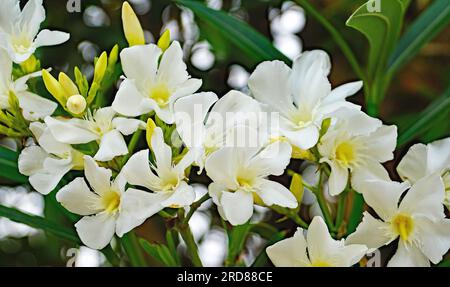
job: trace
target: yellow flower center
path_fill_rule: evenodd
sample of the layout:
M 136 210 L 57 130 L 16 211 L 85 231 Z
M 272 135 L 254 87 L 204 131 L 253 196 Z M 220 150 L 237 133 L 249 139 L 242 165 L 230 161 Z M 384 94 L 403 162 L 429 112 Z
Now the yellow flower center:
M 113 190 L 111 190 L 104 193 L 101 198 L 102 204 L 106 212 L 111 213 L 115 212 L 118 208 L 120 204 L 120 194 L 117 192 Z
M 32 44 L 31 40 L 26 35 L 22 33 L 22 34 L 12 38 L 11 41 L 14 51 L 20 54 L 24 54 L 28 51 Z
M 355 158 L 355 153 L 354 148 L 352 144 L 348 142 L 343 142 L 337 146 L 335 153 L 336 159 L 344 165 L 348 166 Z
M 153 86 L 150 92 L 150 98 L 151 98 L 156 101 L 156 102 L 160 107 L 164 107 L 168 105 L 170 96 L 170 93 L 169 89 L 166 84 L 162 83 L 156 84 L 158 85 Z
M 311 267 L 331 267 L 333 266 L 329 263 L 325 261 L 319 260 L 315 260 L 317 261 L 312 262 Z
M 253 181 L 252 179 L 248 178 L 249 177 L 238 176 L 237 179 L 237 181 L 240 187 L 245 190 L 250 190 L 252 189 Z
M 163 191 L 170 191 L 174 189 L 179 184 L 179 180 L 178 176 L 174 173 L 173 173 L 163 178 L 161 183 L 161 187 Z
M 400 236 L 401 240 L 405 241 L 409 241 L 409 240 L 414 228 L 414 224 L 413 220 L 410 215 L 404 214 L 399 214 L 393 219 L 392 223 L 394 231 L 394 232 Z

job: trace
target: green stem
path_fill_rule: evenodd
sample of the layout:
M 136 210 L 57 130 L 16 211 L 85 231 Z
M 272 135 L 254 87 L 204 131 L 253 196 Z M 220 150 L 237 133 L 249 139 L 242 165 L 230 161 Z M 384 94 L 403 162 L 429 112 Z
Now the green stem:
M 184 209 L 179 209 L 178 216 L 179 214 L 179 221 L 177 225 L 177 228 L 185 243 L 193 265 L 195 267 L 201 267 L 203 266 L 200 258 L 198 254 L 198 248 L 192 233 L 189 226 L 187 222 L 185 223 L 184 213 Z
M 133 153 L 140 139 L 143 132 L 143 130 L 139 129 L 133 134 L 133 135 L 128 145 L 128 154 L 124 156 L 121 165 L 122 163 L 122 166 L 126 163 Z M 139 119 L 142 121 L 146 121 L 148 117 L 148 115 L 142 115 Z
M 348 61 L 355 73 L 360 79 L 364 81 L 365 85 L 367 84 L 367 78 L 365 74 L 361 68 L 352 50 L 346 41 L 335 27 L 333 24 L 332 24 L 323 16 L 321 14 L 308 0 L 293 0 L 298 4 L 309 14 L 313 17 L 329 32 L 333 39 L 339 47 Z
M 324 216 L 325 221 L 330 231 L 335 231 L 335 229 L 331 215 L 329 210 L 328 205 L 324 196 L 322 188 L 323 176 L 323 172 L 324 171 L 320 170 L 320 173 L 318 185 L 316 189 L 316 195 L 318 202 L 320 208 Z
M 285 208 L 278 206 L 274 205 L 269 208 L 280 214 L 284 215 L 294 221 L 295 223 L 303 228 L 307 229 L 308 228 L 308 224 L 300 217 L 295 209 L 291 209 Z
M 128 256 L 131 264 L 134 267 L 142 267 L 146 266 L 145 258 L 140 250 L 139 243 L 135 234 L 133 231 L 132 231 L 122 236 L 121 241 L 122 245 Z
M 345 206 L 347 194 L 347 191 L 344 191 L 339 197 L 337 209 L 337 213 L 335 223 L 335 228 L 338 233 L 343 222 L 345 213 Z
M 361 220 L 362 215 L 364 208 L 364 201 L 363 196 L 352 189 L 351 188 L 352 197 L 353 195 L 353 200 L 351 212 L 348 222 L 347 229 L 347 234 L 350 234 L 355 231 L 357 227 Z
M 204 196 L 197 201 L 192 204 L 191 203 L 190 209 L 188 213 L 184 219 L 184 224 L 187 224 L 192 216 L 195 212 L 203 203 L 209 199 L 210 199 L 210 196 L 207 194 L 204 195 Z

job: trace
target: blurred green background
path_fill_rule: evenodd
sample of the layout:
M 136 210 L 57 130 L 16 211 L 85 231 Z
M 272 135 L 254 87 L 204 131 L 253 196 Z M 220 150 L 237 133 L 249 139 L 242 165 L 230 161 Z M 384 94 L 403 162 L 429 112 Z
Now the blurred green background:
M 211 27 L 195 17 L 189 10 L 181 9 L 168 0 L 130 0 L 146 32 L 147 42 L 155 42 L 164 29 L 170 29 L 172 38 L 181 42 L 190 74 L 194 77 L 203 79 L 202 91 L 212 90 L 220 96 L 232 88 L 246 92 L 246 80 L 255 66 L 225 40 L 219 37 Z M 70 40 L 61 46 L 42 48 L 37 52 L 43 67 L 52 67 L 54 72 L 64 71 L 73 77 L 73 66 L 78 65 L 86 75 L 93 76 L 93 59 L 104 50 L 108 51 L 117 43 L 122 48 L 127 46 L 123 33 L 120 12 L 123 0 L 81 0 L 81 12 L 67 12 L 66 0 L 44 0 L 48 18 L 42 26 L 69 32 L 71 36 Z M 224 10 L 236 17 L 245 21 L 273 41 L 274 45 L 293 60 L 302 50 L 322 49 L 328 52 L 332 59 L 331 83 L 335 86 L 357 79 L 345 58 L 333 40 L 321 25 L 304 13 L 302 8 L 289 1 L 237 0 L 209 0 L 204 2 L 211 8 Z M 434 99 L 441 95 L 450 82 L 450 30 L 448 26 L 444 31 L 422 50 L 418 57 L 405 66 L 392 82 L 381 108 L 381 117 L 386 123 L 398 125 L 400 132 Z M 0 266 L 31 266 L 38 265 L 65 266 L 72 257 L 69 243 L 58 240 L 50 235 L 28 230 L 14 233 L 18 227 L 0 218 Z M 312 0 L 312 4 L 342 33 L 362 64 L 367 57 L 367 43 L 360 33 L 345 26 L 345 20 L 366 0 Z M 219 264 L 226 241 L 223 234 L 217 230 L 207 233 L 208 228 L 213 222 L 208 211 L 201 211 L 196 220 L 198 226 L 193 228 L 196 235 L 202 242 L 199 251 L 209 255 L 207 259 L 210 266 Z M 39 214 L 43 212 L 50 218 L 63 223 L 60 213 L 49 205 L 43 210 L 42 198 L 35 198 L 25 188 L 15 192 L 7 188 L 0 188 L 0 200 L 24 205 L 41 206 L 38 210 L 29 211 Z M 425 142 L 450 134 L 449 114 L 443 114 L 437 124 L 420 139 Z M 164 223 L 155 218 L 148 221 L 139 234 L 153 241 L 161 241 Z M 100 254 L 85 248 L 81 252 L 76 265 L 101 265 L 104 260 Z M 408 26 L 426 7 L 432 1 L 426 0 L 416 0 L 409 6 L 404 27 Z M 351 99 L 354 103 L 363 104 L 363 94 L 359 94 Z M 247 243 L 259 247 L 260 239 L 254 238 Z

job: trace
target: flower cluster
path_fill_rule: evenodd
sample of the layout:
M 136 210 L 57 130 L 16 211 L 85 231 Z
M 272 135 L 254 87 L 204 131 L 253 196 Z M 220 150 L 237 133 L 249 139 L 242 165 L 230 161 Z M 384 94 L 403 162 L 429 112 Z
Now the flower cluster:
M 29 138 L 19 157 L 18 164 L 21 173 L 28 176 L 33 188 L 44 195 L 55 191 L 57 201 L 69 211 L 83 217 L 74 225 L 81 241 L 90 248 L 101 249 L 109 245 L 114 236 L 121 237 L 157 214 L 175 218 L 197 205 L 191 174 L 197 172 L 210 181 L 205 199 L 211 198 L 223 220 L 234 226 L 245 224 L 252 220 L 255 205 L 266 207 L 293 220 L 300 226 L 294 235 L 267 248 L 267 254 L 275 266 L 353 266 L 368 253 L 398 239 L 398 248 L 388 266 L 426 266 L 438 263 L 450 247 L 450 221 L 446 218 L 444 206 L 450 207 L 450 140 L 446 139 L 427 145 L 413 145 L 396 169 L 404 182 L 393 182 L 383 164 L 393 159 L 397 140 L 397 127 L 387 125 L 363 112 L 361 106 L 348 102 L 347 98 L 357 93 L 364 85 L 360 80 L 333 88 L 328 78 L 332 64 L 327 53 L 321 50 L 305 51 L 289 66 L 279 60 L 260 63 L 248 80 L 249 95 L 233 90 L 220 97 L 212 92 L 199 92 L 203 81 L 191 77 L 183 60 L 183 51 L 178 41 L 170 42 L 170 34 L 167 30 L 156 44 L 146 42 L 139 21 L 128 3 L 124 3 L 122 10 L 123 27 L 129 46 L 121 50 L 116 46 L 96 58 L 94 77 L 90 83 L 77 67 L 74 80 L 62 72 L 55 78 L 49 68 L 41 70 L 39 61 L 33 55 L 36 48 L 66 42 L 69 37 L 67 33 L 38 29 L 45 16 L 42 0 L 30 0 L 21 11 L 17 0 L 5 0 L 0 15 L 0 133 L 12 137 Z M 353 233 L 347 229 L 342 202 L 351 197 L 355 200 L 361 196 L 373 212 L 365 212 L 362 221 Z M 56 102 L 34 93 L 26 84 L 33 78 L 41 76 L 48 91 Z M 121 68 L 123 73 L 118 91 L 109 99 L 108 89 L 118 80 L 113 75 Z M 284 174 L 292 177 L 290 189 L 275 178 Z M 319 206 L 309 216 L 299 210 L 306 205 Z M 290 162 L 304 161 L 298 172 L 292 170 Z M 145 147 L 138 141 L 145 134 Z

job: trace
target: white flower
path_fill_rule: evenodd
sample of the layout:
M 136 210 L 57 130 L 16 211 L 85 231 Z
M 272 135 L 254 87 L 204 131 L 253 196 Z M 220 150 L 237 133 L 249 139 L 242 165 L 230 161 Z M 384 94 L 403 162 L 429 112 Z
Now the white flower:
M 355 109 L 349 109 L 345 108 L 339 110 L 334 114 L 338 119 L 336 123 L 330 127 L 326 134 L 322 137 L 318 147 L 321 157 L 320 162 L 325 162 L 329 164 L 331 168 L 331 172 L 329 180 L 329 190 L 331 195 L 335 196 L 342 192 L 346 186 L 349 176 L 349 169 L 352 175 L 351 180 L 352 187 L 358 191 L 359 182 L 373 177 L 385 179 L 389 178 L 387 173 L 381 163 L 393 159 L 393 152 L 396 146 L 397 132 L 396 126 L 384 126 L 380 120 L 372 118 L 362 112 Z
M 58 119 L 46 116 L 45 121 L 53 135 L 59 141 L 68 144 L 82 144 L 97 141 L 99 144 L 99 148 L 94 158 L 96 161 L 108 161 L 113 159 L 114 157 L 124 155 L 128 153 L 127 146 L 123 135 L 129 135 L 140 129 L 145 129 L 145 123 L 139 120 L 117 116 L 116 112 L 110 107 L 105 107 L 95 111 L 93 115 L 88 113 L 85 119 L 79 119 L 75 118 L 67 119 Z
M 317 216 L 313 219 L 308 229 L 306 239 L 305 239 L 302 228 L 298 228 L 293 237 L 282 240 L 267 248 L 266 251 L 268 256 L 276 267 L 350 267 L 360 261 L 367 251 L 367 246 L 358 244 L 345 245 L 343 240 L 338 241 L 333 239 L 330 234 L 325 223 L 321 217 Z
M 329 113 L 343 106 L 352 107 L 357 106 L 345 101 L 345 98 L 356 93 L 362 86 L 362 82 L 349 83 L 332 90 L 327 77 L 331 67 L 328 55 L 324 51 L 317 50 L 305 52 L 295 60 L 292 70 L 281 61 L 262 62 L 250 76 L 248 84 L 253 96 L 259 101 L 267 105 L 268 110 L 280 113 L 280 134 L 288 138 L 291 144 L 306 150 L 312 147 L 317 143 L 322 120 L 326 118 Z
M 145 45 L 139 45 L 127 48 L 122 51 L 120 55 L 123 70 L 126 77 L 122 83 L 117 93 L 112 106 L 117 112 L 124 115 L 133 117 L 155 111 L 157 116 L 166 123 L 170 124 L 174 122 L 173 107 L 174 102 L 180 98 L 194 93 L 201 87 L 201 80 L 197 79 L 191 79 L 187 72 L 186 64 L 183 61 L 183 52 L 178 42 L 174 41 L 167 50 L 163 53 L 159 47 L 153 44 Z
M 410 182 L 410 183 L 414 183 L 420 179 L 435 173 L 439 173 L 443 179 L 446 192 L 444 203 L 450 211 L 450 138 L 446 138 L 426 145 L 420 143 L 412 146 L 397 166 L 397 171 L 401 178 Z
M 256 134 L 259 123 L 259 114 L 261 111 L 259 103 L 252 98 L 238 91 L 231 91 L 219 99 L 213 92 L 200 93 L 187 96 L 176 101 L 174 107 L 177 131 L 184 143 L 194 155 L 196 164 L 200 167 L 199 173 L 201 172 L 207 157 L 215 151 L 224 146 L 239 129 L 245 129 L 249 132 L 252 128 Z M 243 137 L 250 137 L 251 135 L 242 134 Z
M 290 160 L 292 148 L 290 144 L 286 142 L 277 141 L 261 149 L 258 147 L 224 147 L 213 153 L 210 156 L 206 161 L 205 167 L 207 174 L 213 181 L 209 186 L 209 193 L 215 203 L 218 207 L 219 212 L 222 217 L 233 225 L 238 225 L 246 223 L 251 217 L 253 213 L 254 198 L 259 199 L 267 206 L 276 205 L 289 208 L 296 208 L 298 204 L 293 194 L 285 187 L 279 183 L 266 179 L 270 175 L 282 175 Z
M 429 262 L 438 263 L 450 247 L 450 220 L 446 219 L 442 202 L 444 198 L 444 187 L 440 176 L 436 174 L 417 181 L 409 190 L 399 204 L 400 199 L 405 190 L 409 187 L 409 183 L 401 183 L 374 179 L 364 182 L 361 187 L 365 202 L 376 212 L 380 219 L 376 219 L 366 212 L 362 221 L 355 232 L 348 237 L 347 242 L 365 244 L 370 248 L 376 249 L 399 238 L 397 253 L 389 261 L 388 266 L 430 266 Z
M 69 145 L 58 142 L 45 124 L 37 122 L 30 123 L 30 128 L 39 145 L 32 145 L 23 149 L 18 159 L 18 163 L 19 171 L 23 174 L 29 176 L 29 181 L 35 190 L 43 194 L 48 194 L 56 187 L 64 175 L 71 170 L 83 170 L 83 154 L 73 148 Z
M 177 208 L 188 206 L 195 200 L 195 193 L 193 189 L 186 181 L 185 170 L 191 165 L 193 160 L 189 152 L 176 164 L 173 163 L 171 148 L 164 141 L 163 134 L 161 128 L 157 127 L 153 132 L 151 140 L 151 145 L 154 157 L 154 164 L 149 163 L 149 150 L 143 150 L 133 155 L 127 162 L 122 171 L 128 183 L 135 186 L 144 187 L 152 191 L 152 193 L 137 189 L 131 188 L 126 192 L 129 196 L 124 204 L 126 205 L 125 212 L 134 212 L 142 222 L 149 217 L 167 207 Z
M 57 109 L 57 104 L 49 100 L 27 91 L 28 87 L 25 83 L 32 77 L 36 77 L 41 75 L 41 72 L 30 74 L 13 81 L 12 76 L 12 70 L 13 64 L 6 52 L 0 48 L 0 109 L 10 109 L 9 97 L 12 92 L 18 100 L 20 108 L 21 107 L 24 118 L 30 121 L 35 121 L 52 114 Z
M 122 212 L 124 201 L 128 195 L 125 191 L 126 182 L 121 172 L 114 180 L 111 180 L 112 174 L 111 170 L 101 167 L 89 156 L 85 156 L 84 163 L 85 176 L 89 184 L 89 187 L 84 178 L 78 177 L 62 188 L 56 195 L 56 199 L 70 212 L 85 216 L 75 224 L 77 232 L 82 242 L 87 246 L 94 249 L 101 249 L 108 245 L 115 234 L 121 236 L 142 223 L 131 214 L 126 212 Z
M 40 25 L 45 19 L 45 10 L 43 6 L 42 0 L 31 0 L 27 2 L 22 11 L 20 9 L 20 0 L 3 0 L 0 12 L 0 47 L 6 50 L 12 60 L 16 63 L 20 63 L 25 61 L 34 53 L 37 48 L 44 46 L 49 46 L 58 45 L 67 41 L 70 36 L 68 33 L 57 31 L 51 31 L 46 29 L 39 32 Z

